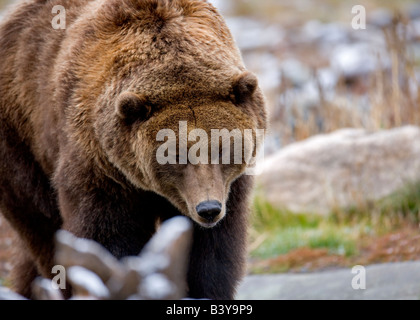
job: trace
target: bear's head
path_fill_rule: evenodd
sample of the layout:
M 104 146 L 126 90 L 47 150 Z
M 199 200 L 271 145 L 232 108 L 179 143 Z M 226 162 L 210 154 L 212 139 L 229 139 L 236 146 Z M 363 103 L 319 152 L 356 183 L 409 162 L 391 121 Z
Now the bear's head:
M 103 131 L 101 144 L 109 159 L 126 177 L 131 183 L 140 188 L 157 193 L 170 201 L 181 212 L 202 226 L 209 228 L 214 226 L 226 215 L 226 206 L 232 182 L 245 173 L 248 166 L 255 158 L 259 144 L 258 129 L 265 129 L 265 115 L 262 97 L 255 76 L 248 72 L 244 72 L 232 78 L 229 93 L 226 97 L 201 94 L 198 100 L 190 96 L 168 104 L 161 102 L 159 106 L 142 92 L 123 91 L 116 100 L 112 117 L 100 125 L 99 132 Z
M 205 1 L 186 0 L 166 1 L 149 0 L 145 1 L 126 0 L 105 2 L 100 19 L 89 19 L 89 23 L 98 24 L 88 33 L 96 44 L 87 48 L 100 48 L 103 52 L 99 57 L 94 49 L 79 65 L 90 66 L 90 70 L 82 72 L 95 75 L 94 81 L 86 81 L 81 87 L 86 97 L 95 97 L 94 91 L 102 98 L 94 99 L 95 106 L 78 108 L 75 123 L 81 123 L 92 111 L 93 129 L 84 148 L 92 148 L 93 140 L 98 142 L 96 149 L 103 153 L 101 162 L 104 167 L 111 165 L 136 187 L 157 193 L 167 199 L 184 214 L 204 227 L 213 227 L 224 217 L 232 183 L 244 173 L 251 158 L 255 157 L 257 146 L 257 130 L 266 128 L 266 113 L 263 96 L 256 77 L 245 69 L 240 53 L 225 23 L 215 8 Z

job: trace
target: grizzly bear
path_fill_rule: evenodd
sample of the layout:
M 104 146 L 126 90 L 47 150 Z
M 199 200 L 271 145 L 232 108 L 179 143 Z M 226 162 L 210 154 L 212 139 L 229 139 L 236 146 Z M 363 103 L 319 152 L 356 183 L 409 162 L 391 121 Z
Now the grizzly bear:
M 51 277 L 51 269 L 54 263 L 54 235 L 58 229 L 68 230 L 79 237 L 92 239 L 100 243 L 118 258 L 138 254 L 162 221 L 178 215 L 185 215 L 194 222 L 194 234 L 187 276 L 188 294 L 191 298 L 234 299 L 236 288 L 244 273 L 249 199 L 253 184 L 252 177 L 244 174 L 246 163 L 193 164 L 184 162 L 160 164 L 155 154 L 162 143 L 155 138 L 162 129 L 172 130 L 178 135 L 179 122 L 188 122 L 188 131 L 199 128 L 210 135 L 213 129 L 241 130 L 266 128 L 266 113 L 264 99 L 255 76 L 246 70 L 240 53 L 223 19 L 215 8 L 204 0 L 28 0 L 14 7 L 0 25 L 0 210 L 19 235 L 19 253 L 12 277 L 14 288 L 20 293 L 31 298 L 31 283 L 36 276 Z M 65 10 L 65 28 L 53 28 L 54 5 L 61 5 Z

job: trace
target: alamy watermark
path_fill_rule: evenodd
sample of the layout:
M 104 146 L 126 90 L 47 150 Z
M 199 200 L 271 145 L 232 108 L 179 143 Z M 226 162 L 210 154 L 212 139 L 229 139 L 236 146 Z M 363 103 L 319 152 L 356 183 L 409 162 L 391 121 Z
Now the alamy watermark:
M 60 265 L 54 265 L 51 271 L 52 274 L 56 274 L 57 275 L 53 277 L 51 281 L 52 288 L 56 290 L 61 289 L 66 289 L 66 270 L 64 266 Z
M 366 8 L 362 5 L 356 5 L 352 7 L 352 13 L 354 16 L 351 24 L 353 29 L 356 30 L 365 30 L 366 28 Z
M 366 288 L 366 268 L 363 266 L 359 265 L 352 267 L 352 274 L 356 274 L 355 275 L 352 279 L 351 285 L 354 290 L 365 290 Z
M 361 5 L 354 5 L 351 12 L 354 16 L 352 20 L 351 25 L 354 30 L 366 30 L 366 10 L 365 6 Z M 52 9 L 52 14 L 55 14 L 51 22 L 53 29 L 57 30 L 62 29 L 66 29 L 66 10 L 64 6 L 60 5 L 55 5 Z
M 164 129 L 159 131 L 156 137 L 156 141 L 164 143 L 157 149 L 156 156 L 157 161 L 160 165 L 192 164 L 192 165 L 205 164 L 210 164 L 214 165 L 221 164 L 225 165 L 232 164 L 238 165 L 247 164 L 246 175 L 256 175 L 260 173 L 260 168 L 258 165 L 264 158 L 264 145 L 265 129 L 247 129 L 243 130 L 237 129 L 230 130 L 226 129 L 212 129 L 210 133 L 210 138 L 206 131 L 202 129 L 194 129 L 188 132 L 188 125 L 186 121 L 180 121 L 178 135 L 172 129 Z M 188 147 L 189 142 L 193 144 Z M 256 150 L 261 150 L 257 154 Z
M 53 29 L 57 30 L 62 29 L 66 29 L 66 10 L 64 6 L 60 5 L 55 5 L 52 9 L 52 14 L 56 14 L 53 18 L 51 22 L 51 25 Z

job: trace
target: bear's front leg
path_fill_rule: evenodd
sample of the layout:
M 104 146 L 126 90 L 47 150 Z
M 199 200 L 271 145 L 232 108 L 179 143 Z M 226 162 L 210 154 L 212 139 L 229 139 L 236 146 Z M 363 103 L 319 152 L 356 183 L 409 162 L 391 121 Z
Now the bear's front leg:
M 191 253 L 190 263 L 188 275 L 189 297 L 198 299 L 203 298 L 218 300 L 231 300 L 235 298 L 236 289 L 245 273 L 246 261 L 247 225 L 249 206 L 248 204 L 249 190 L 251 190 L 252 178 L 248 176 L 243 176 L 232 184 L 230 195 L 227 204 L 227 213 L 225 217 L 217 226 L 212 229 L 205 229 L 196 224 L 194 227 L 194 238 Z
M 89 166 L 78 161 L 79 157 L 73 157 L 74 161 L 63 163 L 55 177 L 55 184 L 58 190 L 59 206 L 63 222 L 63 229 L 68 231 L 81 238 L 91 239 L 101 244 L 117 258 L 132 255 L 137 255 L 155 232 L 155 217 L 152 213 L 153 195 L 139 191 L 129 186 L 125 186 L 104 175 L 97 166 Z

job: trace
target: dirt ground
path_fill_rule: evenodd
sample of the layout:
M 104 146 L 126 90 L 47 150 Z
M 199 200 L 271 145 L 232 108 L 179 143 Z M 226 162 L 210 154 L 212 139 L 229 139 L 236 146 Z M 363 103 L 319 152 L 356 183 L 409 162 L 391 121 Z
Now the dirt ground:
M 327 249 L 322 249 L 300 248 L 272 259 L 262 260 L 258 261 L 254 260 L 250 261 L 249 268 L 251 273 L 281 273 L 285 271 L 295 273 L 321 271 L 331 269 L 351 267 L 355 265 L 361 265 L 365 266 L 373 264 L 409 261 L 420 261 L 420 229 L 413 226 L 405 226 L 401 229 L 381 236 L 372 236 L 361 239 L 358 249 L 356 254 L 349 257 L 329 253 Z

